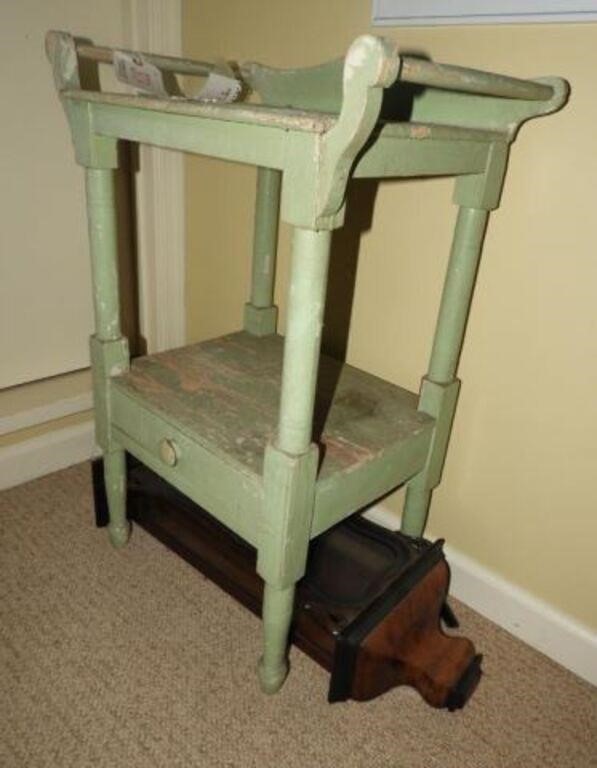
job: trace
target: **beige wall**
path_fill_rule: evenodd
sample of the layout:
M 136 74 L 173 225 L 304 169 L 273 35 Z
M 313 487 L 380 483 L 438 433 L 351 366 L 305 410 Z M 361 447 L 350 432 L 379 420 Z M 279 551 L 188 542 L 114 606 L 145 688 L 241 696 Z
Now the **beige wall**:
M 597 115 L 593 72 L 597 71 L 597 25 L 588 25 L 419 28 L 373 30 L 397 39 L 402 50 L 426 51 L 439 61 L 479 67 L 520 76 L 562 75 L 572 83 L 572 98 L 564 112 L 526 125 L 514 146 L 502 206 L 492 217 L 460 371 L 463 388 L 443 483 L 433 500 L 430 534 L 445 536 L 451 545 L 563 611 L 597 628 L 597 576 L 594 551 L 597 538 L 597 492 L 593 474 L 596 466 L 597 390 L 595 187 L 597 160 L 593 138 Z M 414 389 L 425 369 L 454 216 L 450 181 L 384 182 L 378 193 L 372 226 L 361 238 L 348 350 L 350 362 Z M 188 269 L 188 322 L 190 338 L 197 339 L 239 327 L 248 284 L 254 179 L 254 170 L 193 157 L 187 163 Z M 370 29 L 370 2 L 339 0 L 324 3 L 263 0 L 223 4 L 214 0 L 184 3 L 185 54 L 202 58 L 211 55 L 262 60 L 280 66 L 305 65 L 341 54 L 355 36 Z M 288 253 L 288 230 L 282 229 L 277 294 L 282 308 Z M 333 265 L 337 276 L 349 268 L 350 254 L 336 246 Z M 399 512 L 402 497 L 398 494 L 388 503 Z
M 4 388 L 80 369 L 89 364 L 88 339 L 93 321 L 84 198 L 83 174 L 74 161 L 72 145 L 63 110 L 53 86 L 51 70 L 44 51 L 44 34 L 49 29 L 70 29 L 82 36 L 94 36 L 106 44 L 122 45 L 125 29 L 124 0 L 106 0 L 99 14 L 95 3 L 65 0 L 59 3 L 41 3 L 36 0 L 0 3 L 0 82 L 8 118 L 0 121 L 0 141 L 4 149 L 0 161 L 1 174 L 4 182 L 0 188 L 0 204 L 3 213 L 0 258 L 0 327 L 11 332 L 0 332 L 0 387 Z
M 44 49 L 44 34 L 49 29 L 63 29 L 108 45 L 123 45 L 131 34 L 131 0 L 110 0 L 102 5 L 100 13 L 96 4 L 74 0 L 45 4 L 30 0 L 0 5 L 0 28 L 3 86 L 11 117 L 0 125 L 2 144 L 12 148 L 0 162 L 4 178 L 9 180 L 0 191 L 0 203 L 4 214 L 0 255 L 0 420 L 41 409 L 40 424 L 0 435 L 0 449 L 91 419 L 89 410 L 60 419 L 50 418 L 57 403 L 91 391 L 89 366 L 88 339 L 93 324 L 90 271 L 82 169 L 76 165 L 67 121 L 54 88 L 51 71 Z M 130 263 L 130 229 L 121 227 L 122 283 L 126 296 L 134 294 L 134 278 Z M 100 68 L 102 87 L 118 91 L 118 84 L 107 68 Z M 128 300 L 124 326 L 134 328 L 135 301 Z M 119 200 L 126 200 L 128 192 L 121 177 Z

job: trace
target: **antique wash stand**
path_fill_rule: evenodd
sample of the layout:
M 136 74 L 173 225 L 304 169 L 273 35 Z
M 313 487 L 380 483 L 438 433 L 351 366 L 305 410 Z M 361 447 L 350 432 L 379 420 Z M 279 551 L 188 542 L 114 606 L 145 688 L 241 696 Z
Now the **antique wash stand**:
M 125 489 L 125 452 L 129 452 L 257 549 L 257 571 L 264 580 L 263 649 L 258 675 L 264 692 L 278 691 L 287 673 L 287 642 L 296 582 L 303 577 L 309 541 L 401 484 L 408 483 L 401 529 L 412 537 L 422 536 L 432 493 L 440 479 L 459 388 L 456 371 L 489 211 L 498 207 L 510 145 L 524 120 L 556 111 L 567 99 L 567 84 L 559 78 L 522 80 L 400 56 L 393 41 L 373 36 L 358 37 L 343 60 L 300 70 L 277 70 L 255 64 L 240 65 L 243 81 L 260 97 L 261 103 L 205 104 L 183 98 L 104 93 L 81 88 L 79 59 L 112 64 L 113 50 L 79 42 L 65 32 L 48 32 L 46 44 L 55 80 L 71 128 L 77 162 L 85 168 L 96 329 L 91 345 L 97 442 L 103 451 L 112 544 L 123 547 L 129 536 Z M 138 142 L 255 165 L 258 171 L 251 291 L 241 332 L 131 361 L 120 327 L 114 178 L 118 140 Z M 453 175 L 458 216 L 429 366 L 418 395 L 319 354 L 331 232 L 343 224 L 346 190 L 351 178 L 427 177 Z M 285 338 L 276 335 L 277 308 L 272 304 L 278 217 L 294 226 Z M 204 63 L 147 54 L 147 59 L 170 73 L 205 76 L 210 68 Z M 408 118 L 394 119 L 389 105 L 401 97 L 410 102 Z

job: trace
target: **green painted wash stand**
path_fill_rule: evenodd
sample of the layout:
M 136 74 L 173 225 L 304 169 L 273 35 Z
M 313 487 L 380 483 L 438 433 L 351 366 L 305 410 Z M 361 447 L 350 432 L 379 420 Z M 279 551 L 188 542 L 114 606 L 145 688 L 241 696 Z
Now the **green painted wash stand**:
M 240 65 L 241 77 L 261 103 L 202 103 L 184 98 L 104 93 L 81 88 L 80 60 L 112 64 L 114 51 L 82 42 L 63 32 L 49 32 L 46 43 L 56 85 L 71 128 L 77 162 L 85 168 L 96 329 L 91 344 L 97 441 L 103 450 L 110 519 L 109 534 L 114 546 L 124 546 L 129 536 L 125 499 L 125 450 L 131 453 L 257 549 L 257 570 L 265 582 L 263 612 L 264 647 L 258 674 L 264 692 L 277 692 L 287 675 L 287 645 L 296 583 L 304 574 L 309 540 L 404 483 L 408 483 L 401 530 L 412 537 L 422 536 L 432 493 L 440 478 L 459 389 L 456 371 L 489 211 L 498 207 L 510 146 L 520 125 L 529 118 L 554 112 L 565 103 L 569 87 L 559 78 L 521 80 L 399 55 L 394 42 L 370 35 L 357 38 L 344 59 L 299 70 L 276 70 L 253 63 Z M 135 359 L 132 363 L 120 326 L 114 178 L 119 140 L 144 143 L 258 166 L 251 291 L 241 331 L 209 341 Z M 350 178 L 455 176 L 454 198 L 459 210 L 429 366 L 418 395 L 320 354 L 331 232 L 342 226 Z M 285 338 L 276 335 L 277 310 L 272 301 L 279 217 L 294 227 Z M 147 59 L 168 73 L 204 76 L 211 70 L 207 63 L 146 54 Z M 408 118 L 392 119 L 390 106 L 397 96 L 410 101 Z

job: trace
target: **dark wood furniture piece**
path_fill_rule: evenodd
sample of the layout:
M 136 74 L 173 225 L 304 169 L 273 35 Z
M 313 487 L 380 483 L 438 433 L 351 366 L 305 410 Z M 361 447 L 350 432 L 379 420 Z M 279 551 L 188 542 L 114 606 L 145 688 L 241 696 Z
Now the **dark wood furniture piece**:
M 299 582 L 290 640 L 330 672 L 329 701 L 369 700 L 398 685 L 410 685 L 417 689 L 430 705 L 454 710 L 462 707 L 475 689 L 481 675 L 480 658 L 469 639 L 446 635 L 441 626 L 441 617 L 453 627 L 457 624 L 446 603 L 449 581 L 449 570 L 440 541 L 433 543 L 388 530 L 356 515 L 324 533 L 310 544 L 306 576 Z M 131 518 L 260 617 L 262 608 L 263 582 L 255 570 L 256 550 L 139 462 L 129 461 L 127 506 Z M 97 523 L 101 526 L 108 524 L 102 461 L 98 458 L 93 468 Z

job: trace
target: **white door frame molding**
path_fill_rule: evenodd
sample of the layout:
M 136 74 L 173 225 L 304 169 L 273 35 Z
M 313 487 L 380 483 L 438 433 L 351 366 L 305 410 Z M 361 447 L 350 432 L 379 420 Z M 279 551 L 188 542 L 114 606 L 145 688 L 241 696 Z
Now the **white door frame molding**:
M 184 345 L 186 332 L 185 311 L 185 232 L 184 209 L 184 159 L 181 153 L 159 148 L 140 146 L 140 169 L 136 181 L 138 266 L 140 293 L 139 299 L 141 332 L 146 340 L 148 353 Z M 182 49 L 182 13 L 181 0 L 125 0 L 125 29 L 131 49 L 180 56 Z

